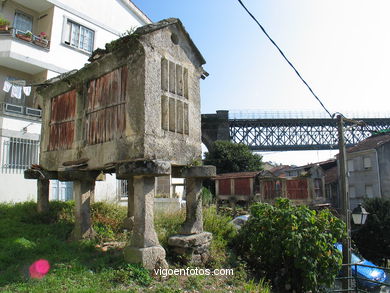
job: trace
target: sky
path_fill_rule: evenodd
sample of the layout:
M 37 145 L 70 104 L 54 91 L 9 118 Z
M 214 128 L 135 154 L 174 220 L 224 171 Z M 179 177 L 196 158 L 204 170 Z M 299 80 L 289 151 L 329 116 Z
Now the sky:
M 243 0 L 243 2 L 255 16 L 313 89 L 330 112 L 356 113 L 371 113 L 389 116 L 390 80 L 390 0 L 379 0 Z M 213 113 L 217 110 L 229 110 L 235 112 L 242 110 L 255 111 L 264 110 L 323 111 L 319 104 L 255 23 L 236 0 L 132 0 L 153 22 L 170 17 L 180 18 L 189 34 L 207 62 L 203 68 L 211 75 L 201 83 L 202 113 Z M 335 151 L 304 152 L 262 153 L 265 161 L 272 161 L 289 164 L 303 164 L 323 160 L 334 155 Z

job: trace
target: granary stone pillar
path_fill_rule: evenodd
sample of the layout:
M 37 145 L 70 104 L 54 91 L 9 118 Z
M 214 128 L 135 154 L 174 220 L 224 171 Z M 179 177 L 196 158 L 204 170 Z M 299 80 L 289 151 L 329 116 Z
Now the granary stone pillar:
M 211 243 L 212 235 L 211 233 L 203 231 L 203 218 L 201 193 L 202 183 L 203 179 L 215 176 L 216 170 L 214 166 L 197 166 L 195 167 L 184 168 L 179 172 L 182 177 L 186 178 L 186 219 L 181 228 L 181 234 L 170 237 L 168 243 L 172 248 L 175 253 L 179 255 L 184 263 L 190 263 L 194 265 L 198 265 L 206 263 L 209 257 L 209 247 Z
M 159 245 L 159 244 L 156 232 L 154 228 L 154 197 L 156 180 L 156 176 L 134 176 L 134 221 L 133 236 L 131 244 L 134 247 L 150 247 Z
M 38 179 L 37 182 L 37 209 L 38 213 L 44 213 L 49 211 L 49 180 L 47 179 Z
M 154 198 L 156 182 L 156 176 L 170 175 L 171 169 L 170 162 L 160 161 L 139 160 L 137 161 L 122 163 L 117 166 L 116 172 L 119 179 L 132 177 L 133 185 L 133 208 L 129 208 L 128 212 L 134 214 L 134 223 L 132 239 L 124 251 L 125 260 L 131 263 L 137 263 L 141 264 L 148 269 L 153 269 L 159 267 L 166 267 L 167 265 L 165 258 L 165 250 L 160 246 L 154 226 Z M 132 204 L 130 198 L 128 203 Z
M 203 224 L 202 201 L 201 195 L 202 183 L 203 179 L 199 178 L 192 178 L 190 177 L 186 179 L 186 219 L 181 229 L 181 233 L 189 235 L 203 232 Z
M 128 201 L 127 216 L 124 220 L 123 224 L 125 229 L 129 230 L 127 231 L 132 231 L 134 226 L 134 187 L 133 183 L 134 181 L 132 176 L 128 178 L 127 179 L 127 193 Z
M 89 238 L 93 238 L 95 233 L 92 227 L 92 222 L 90 212 L 90 205 L 93 201 L 94 196 L 95 180 L 85 180 L 81 181 L 77 180 L 73 182 L 73 195 L 75 203 L 75 224 L 74 229 L 72 233 L 72 239 L 78 240 Z
M 31 168 L 24 171 L 24 179 L 37 179 L 37 209 L 38 213 L 44 213 L 49 211 L 49 179 L 57 179 L 57 172 L 53 172 L 42 169 L 40 166 L 36 165 L 32 168 Z

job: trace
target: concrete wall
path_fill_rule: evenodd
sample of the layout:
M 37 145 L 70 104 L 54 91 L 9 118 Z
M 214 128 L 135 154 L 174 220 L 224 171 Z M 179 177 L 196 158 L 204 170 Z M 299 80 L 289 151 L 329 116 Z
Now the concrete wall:
M 124 33 L 131 28 L 150 23 L 144 16 L 142 19 L 130 8 L 131 6 L 127 0 L 82 0 L 84 1 L 76 0 L 58 0 L 54 1 L 50 1 L 62 9 L 71 12 L 96 23 L 102 26 L 104 30 L 111 31 L 116 34 L 120 34 Z
M 372 197 L 380 197 L 379 167 L 376 155 L 376 150 L 372 148 L 372 150 L 350 153 L 347 154 L 347 165 L 351 165 L 351 162 L 353 162 L 353 170 L 349 172 L 348 183 L 349 181 L 349 187 L 350 205 L 352 209 L 362 202 L 365 197 L 369 197 L 371 196 L 366 194 L 367 186 L 372 186 Z M 365 157 L 370 159 L 371 163 L 371 167 L 365 169 L 363 163 Z
M 381 189 L 382 197 L 389 199 L 390 199 L 390 143 L 388 143 L 383 145 L 377 149 L 379 165 L 380 169 L 380 177 Z
M 37 185 L 35 180 L 26 180 L 19 174 L 0 174 L 0 202 L 20 202 L 33 200 L 36 201 L 36 193 Z
M 105 179 L 104 181 L 97 181 L 95 187 L 95 201 L 99 201 L 116 202 L 120 199 L 117 198 L 117 180 L 115 174 L 111 175 L 110 174 L 106 174 Z
M 67 18 L 94 31 L 94 49 L 100 48 L 104 48 L 105 44 L 117 38 L 128 30 L 146 24 L 146 21 L 140 19 L 119 0 L 85 0 L 81 1 L 77 0 L 60 0 L 52 2 L 56 5 L 54 9 L 52 21 L 51 47 L 49 61 L 59 67 L 69 70 L 81 68 L 88 60 L 89 54 L 65 44 L 63 33 Z

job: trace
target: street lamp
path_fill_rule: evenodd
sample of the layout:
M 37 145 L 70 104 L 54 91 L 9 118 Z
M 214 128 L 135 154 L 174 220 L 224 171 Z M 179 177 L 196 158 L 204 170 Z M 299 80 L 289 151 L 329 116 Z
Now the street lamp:
M 348 192 L 347 157 L 346 151 L 344 131 L 344 123 L 347 122 L 351 123 L 355 125 L 364 125 L 363 122 L 351 120 L 346 118 L 341 115 L 337 115 L 338 135 L 339 157 L 339 179 L 340 195 L 342 199 L 342 214 L 345 225 L 346 237 L 342 240 L 343 250 L 343 277 L 342 286 L 343 292 L 349 292 L 351 286 L 351 282 L 352 274 L 350 265 L 351 263 L 351 233 L 350 220 L 351 212 L 349 208 L 350 204 Z M 362 214 L 357 212 L 356 215 L 360 215 Z
M 367 219 L 367 217 L 369 214 L 362 206 L 360 203 L 358 206 L 353 209 L 352 214 L 352 219 L 354 224 L 357 225 L 364 225 Z

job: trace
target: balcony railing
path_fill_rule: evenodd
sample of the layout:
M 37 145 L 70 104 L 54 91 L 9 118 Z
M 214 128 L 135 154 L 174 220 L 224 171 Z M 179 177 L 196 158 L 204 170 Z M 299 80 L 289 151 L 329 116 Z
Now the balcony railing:
M 46 39 L 41 35 L 35 35 L 30 32 L 26 31 L 22 31 L 17 29 L 11 28 L 7 29 L 9 30 L 4 31 L 0 31 L 0 36 L 11 36 L 33 45 L 43 48 L 48 50 L 50 47 L 50 41 Z

